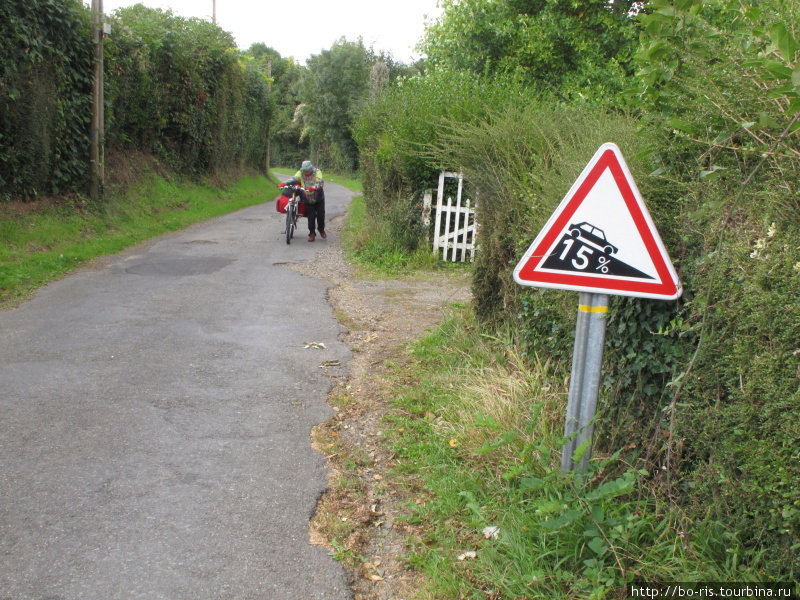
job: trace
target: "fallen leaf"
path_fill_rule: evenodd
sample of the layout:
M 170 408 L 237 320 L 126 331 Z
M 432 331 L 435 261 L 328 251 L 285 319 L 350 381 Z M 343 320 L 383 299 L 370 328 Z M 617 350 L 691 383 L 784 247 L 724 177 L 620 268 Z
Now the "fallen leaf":
M 373 581 L 382 581 L 385 579 L 384 578 L 376 574 L 370 574 L 368 578 Z

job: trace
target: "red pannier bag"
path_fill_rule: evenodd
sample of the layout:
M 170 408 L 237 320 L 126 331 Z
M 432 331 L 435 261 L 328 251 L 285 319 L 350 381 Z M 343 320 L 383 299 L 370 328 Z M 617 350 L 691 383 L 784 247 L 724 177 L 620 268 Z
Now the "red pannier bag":
M 282 195 L 276 199 L 276 211 L 277 211 L 285 215 L 286 211 L 286 207 L 290 199 Z M 306 216 L 306 205 L 303 201 L 298 204 L 298 214 L 303 217 Z

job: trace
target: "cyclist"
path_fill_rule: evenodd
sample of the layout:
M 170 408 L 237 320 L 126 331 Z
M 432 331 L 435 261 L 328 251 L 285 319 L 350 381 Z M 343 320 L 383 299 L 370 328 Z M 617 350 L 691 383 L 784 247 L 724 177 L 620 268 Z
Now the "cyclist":
M 306 217 L 308 221 L 309 233 L 308 242 L 314 242 L 317 230 L 323 239 L 327 238 L 325 231 L 325 199 L 323 186 L 324 182 L 321 170 L 313 166 L 310 160 L 306 160 L 302 164 L 300 169 L 291 180 L 287 181 L 287 185 L 294 184 L 299 185 L 303 188 L 302 197 L 306 205 Z

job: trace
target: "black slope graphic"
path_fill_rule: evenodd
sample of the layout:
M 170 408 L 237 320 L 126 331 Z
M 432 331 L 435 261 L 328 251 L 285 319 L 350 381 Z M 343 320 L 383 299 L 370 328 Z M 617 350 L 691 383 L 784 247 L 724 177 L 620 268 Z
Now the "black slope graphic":
M 613 256 L 620 250 L 607 240 L 602 230 L 588 223 L 585 222 L 571 225 L 557 246 L 541 265 L 542 268 L 595 275 L 618 276 L 653 280 L 654 278 L 623 262 Z

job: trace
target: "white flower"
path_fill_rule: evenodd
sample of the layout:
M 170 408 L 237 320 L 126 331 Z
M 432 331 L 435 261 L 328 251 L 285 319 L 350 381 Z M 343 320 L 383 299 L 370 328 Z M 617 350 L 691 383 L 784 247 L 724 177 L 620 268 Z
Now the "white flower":
M 768 237 L 772 238 L 775 236 L 776 232 L 776 226 L 774 221 L 768 229 L 768 234 L 767 232 Z

